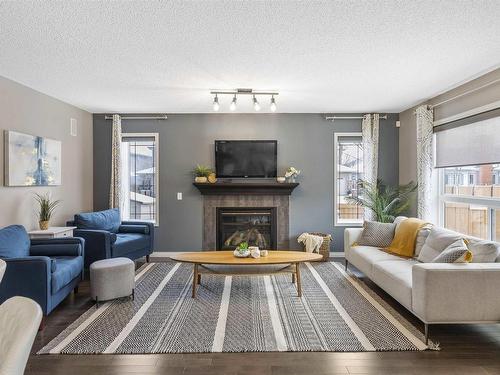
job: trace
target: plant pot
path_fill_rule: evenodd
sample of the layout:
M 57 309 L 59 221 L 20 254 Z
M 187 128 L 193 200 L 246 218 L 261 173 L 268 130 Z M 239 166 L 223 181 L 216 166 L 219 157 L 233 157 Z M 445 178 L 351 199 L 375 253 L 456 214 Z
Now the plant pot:
M 47 230 L 49 227 L 49 222 L 48 220 L 46 221 L 39 221 L 39 226 L 40 230 Z
M 203 176 L 200 177 L 200 176 L 196 177 L 195 178 L 195 182 L 198 183 L 206 183 L 207 181 L 207 177 Z

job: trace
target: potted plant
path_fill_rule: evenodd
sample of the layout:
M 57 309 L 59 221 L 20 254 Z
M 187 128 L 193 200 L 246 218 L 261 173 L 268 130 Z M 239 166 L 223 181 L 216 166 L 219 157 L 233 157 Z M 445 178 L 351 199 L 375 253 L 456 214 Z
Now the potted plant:
M 194 168 L 193 172 L 195 176 L 195 182 L 200 183 L 206 183 L 208 178 L 213 172 L 214 171 L 210 168 L 199 164 Z
M 358 189 L 357 196 L 349 196 L 345 198 L 347 203 L 358 205 L 373 211 L 376 217 L 376 221 L 386 223 L 392 223 L 397 216 L 408 210 L 412 196 L 417 188 L 417 184 L 412 181 L 408 184 L 391 187 L 384 184 L 382 180 L 378 179 L 376 185 L 363 180 L 358 181 Z
M 285 175 L 285 177 L 289 183 L 294 183 L 296 182 L 296 178 L 299 174 L 300 176 L 301 171 L 292 166 L 291 166 L 286 170 Z
M 35 194 L 35 199 L 39 205 L 39 211 L 38 215 L 39 223 L 39 228 L 42 230 L 47 230 L 49 227 L 49 222 L 56 208 L 60 202 L 59 200 L 52 201 L 49 193 L 43 195 L 39 194 Z

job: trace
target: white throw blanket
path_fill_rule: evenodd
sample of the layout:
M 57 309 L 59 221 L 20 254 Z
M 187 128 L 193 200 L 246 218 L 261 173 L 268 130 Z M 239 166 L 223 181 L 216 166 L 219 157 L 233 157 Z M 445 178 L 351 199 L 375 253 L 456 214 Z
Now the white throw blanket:
M 314 235 L 307 233 L 302 233 L 298 238 L 298 242 L 304 244 L 306 252 L 314 252 L 318 253 L 321 246 L 323 242 L 323 237 Z

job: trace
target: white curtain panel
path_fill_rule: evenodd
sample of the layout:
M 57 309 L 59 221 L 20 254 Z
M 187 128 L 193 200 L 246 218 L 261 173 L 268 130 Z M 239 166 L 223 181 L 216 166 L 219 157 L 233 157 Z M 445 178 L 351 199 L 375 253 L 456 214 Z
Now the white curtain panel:
M 378 159 L 379 137 L 379 114 L 367 114 L 363 116 L 362 125 L 363 160 L 363 180 L 364 180 L 372 184 L 376 184 L 378 175 Z M 375 215 L 371 210 L 365 209 L 364 212 L 364 220 L 375 220 Z
M 424 220 L 431 220 L 432 210 L 432 178 L 434 162 L 433 127 L 433 110 L 426 105 L 421 105 L 416 110 L 417 140 L 417 181 L 418 185 L 417 194 L 417 217 Z
M 122 197 L 121 188 L 121 140 L 122 136 L 121 123 L 121 118 L 119 115 L 115 114 L 112 121 L 112 144 L 111 177 L 109 203 L 110 208 L 121 208 Z

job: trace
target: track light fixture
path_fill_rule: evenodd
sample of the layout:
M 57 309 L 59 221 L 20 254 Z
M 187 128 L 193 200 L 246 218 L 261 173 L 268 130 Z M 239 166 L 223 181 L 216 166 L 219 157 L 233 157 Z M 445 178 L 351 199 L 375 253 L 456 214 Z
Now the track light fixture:
M 253 106 L 255 111 L 260 111 L 261 107 L 254 94 L 253 99 Z
M 275 112 L 277 108 L 276 103 L 274 97 L 274 95 L 272 95 L 271 99 L 270 110 L 273 112 Z
M 213 105 L 213 110 L 215 111 L 219 111 L 220 107 L 218 100 L 218 98 L 217 93 L 214 98 Z
M 235 94 L 232 101 L 230 105 L 230 109 L 231 111 L 235 111 L 236 109 L 237 99 L 236 94 Z
M 270 105 L 270 112 L 276 112 L 277 108 L 276 101 L 274 96 L 280 95 L 278 92 L 258 91 L 254 91 L 253 89 L 240 89 L 242 88 L 234 90 L 215 90 L 211 91 L 211 94 L 214 95 L 213 106 L 213 111 L 219 111 L 220 107 L 218 99 L 218 95 L 232 95 L 233 97 L 229 107 L 230 111 L 235 111 L 237 107 L 237 95 L 252 95 L 253 107 L 255 111 L 261 111 L 261 106 L 258 100 L 257 101 L 257 96 L 271 96 Z

